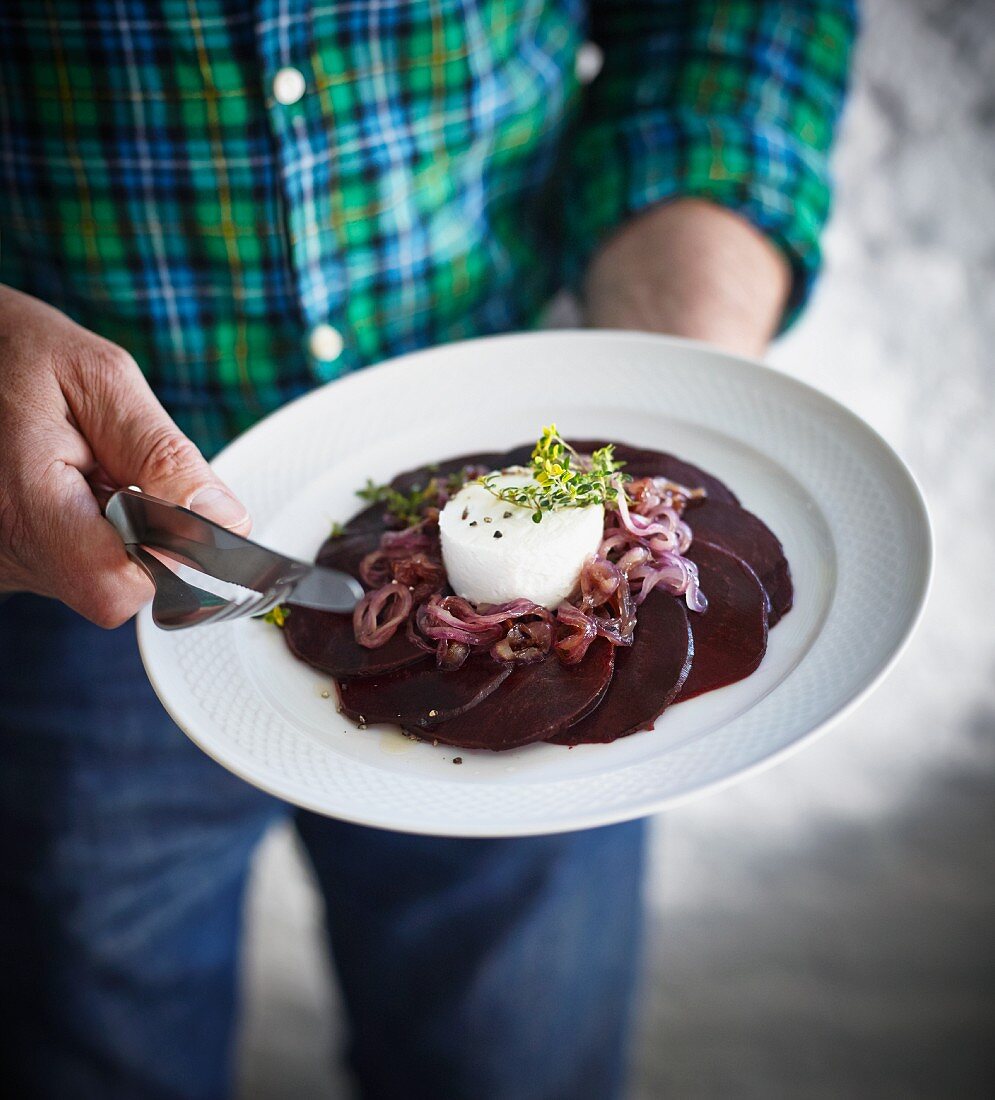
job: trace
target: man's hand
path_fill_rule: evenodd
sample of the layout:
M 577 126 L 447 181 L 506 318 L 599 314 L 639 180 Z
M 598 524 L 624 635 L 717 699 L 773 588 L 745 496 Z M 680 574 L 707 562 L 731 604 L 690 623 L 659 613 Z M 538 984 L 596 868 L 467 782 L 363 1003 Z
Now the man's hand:
M 717 205 L 702 200 L 682 199 L 651 209 L 628 222 L 602 246 L 591 261 L 584 288 L 585 317 L 592 326 L 662 332 L 699 339 L 736 353 L 754 356 L 762 354 L 780 319 L 790 286 L 790 270 L 783 256 L 763 235 L 737 215 Z
M 104 628 L 117 626 L 133 615 L 151 596 L 151 584 L 128 558 L 117 533 L 105 519 L 86 479 L 99 470 L 115 485 L 137 484 L 148 493 L 189 507 L 234 530 L 243 532 L 250 526 L 247 511 L 212 472 L 197 449 L 181 432 L 159 404 L 132 358 L 119 347 L 83 329 L 56 310 L 24 294 L 0 286 L 0 592 L 23 590 L 56 597 Z

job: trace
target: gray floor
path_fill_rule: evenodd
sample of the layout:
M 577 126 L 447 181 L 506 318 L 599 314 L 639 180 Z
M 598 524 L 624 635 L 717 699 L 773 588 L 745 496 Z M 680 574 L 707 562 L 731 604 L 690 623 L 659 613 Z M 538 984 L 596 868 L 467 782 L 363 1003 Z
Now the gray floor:
M 993 847 L 995 836 L 995 459 L 992 436 L 995 407 L 995 6 L 986 0 L 868 0 L 856 83 L 837 160 L 840 195 L 827 241 L 828 273 L 804 322 L 771 353 L 773 362 L 843 399 L 881 431 L 915 468 L 930 500 L 939 539 L 936 584 L 924 624 L 903 662 L 873 698 L 835 732 L 778 768 L 659 820 L 649 892 L 652 926 L 633 1097 L 927 1097 L 995 1094 L 990 1028 L 995 982 Z M 287 834 L 276 833 L 261 851 L 250 904 L 242 1092 L 247 1100 L 348 1095 L 332 1061 L 339 1011 L 315 938 L 320 916 Z

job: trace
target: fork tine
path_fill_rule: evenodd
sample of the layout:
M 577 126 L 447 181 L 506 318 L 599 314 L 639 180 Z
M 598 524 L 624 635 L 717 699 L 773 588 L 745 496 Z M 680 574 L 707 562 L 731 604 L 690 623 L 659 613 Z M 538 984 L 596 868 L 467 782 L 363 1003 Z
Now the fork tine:
M 138 563 L 153 582 L 155 590 L 152 606 L 153 619 L 161 629 L 173 630 L 200 624 L 228 622 L 241 618 L 263 614 L 281 601 L 287 593 L 286 585 L 275 591 L 252 594 L 240 601 L 228 600 L 200 588 L 175 573 L 141 546 L 129 545 L 127 549 L 130 556 Z
M 236 603 L 232 602 L 229 608 L 221 613 L 221 618 L 225 621 L 246 617 L 253 617 L 257 615 L 264 614 L 279 601 L 274 599 L 272 595 L 263 593 Z

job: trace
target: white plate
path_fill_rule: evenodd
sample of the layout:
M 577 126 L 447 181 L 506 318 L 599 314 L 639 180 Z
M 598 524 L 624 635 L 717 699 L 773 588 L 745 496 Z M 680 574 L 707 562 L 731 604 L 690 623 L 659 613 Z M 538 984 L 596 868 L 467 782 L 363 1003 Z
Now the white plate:
M 226 448 L 214 465 L 252 510 L 259 541 L 302 558 L 312 557 L 336 519 L 345 520 L 358 508 L 354 492 L 369 476 L 383 481 L 405 468 L 469 451 L 506 448 L 535 437 L 539 427 L 554 420 L 565 435 L 607 438 L 672 451 L 722 477 L 783 541 L 796 587 L 794 608 L 772 632 L 765 662 L 748 680 L 669 709 L 649 731 L 606 745 L 567 748 L 542 744 L 504 753 L 473 752 L 412 742 L 385 728 L 360 729 L 337 713 L 332 681 L 292 658 L 277 630 L 259 621 L 242 621 L 169 634 L 154 628 L 147 608 L 139 615 L 138 637 L 149 678 L 172 717 L 201 748 L 240 777 L 292 803 L 351 821 L 412 832 L 465 836 L 494 836 L 563 831 L 646 815 L 771 763 L 815 735 L 857 703 L 891 666 L 914 630 L 927 595 L 932 554 L 927 508 L 910 473 L 878 435 L 852 413 L 821 393 L 770 368 L 686 342 L 646 335 L 603 332 L 551 332 L 471 341 L 413 354 L 329 384 L 280 410 Z

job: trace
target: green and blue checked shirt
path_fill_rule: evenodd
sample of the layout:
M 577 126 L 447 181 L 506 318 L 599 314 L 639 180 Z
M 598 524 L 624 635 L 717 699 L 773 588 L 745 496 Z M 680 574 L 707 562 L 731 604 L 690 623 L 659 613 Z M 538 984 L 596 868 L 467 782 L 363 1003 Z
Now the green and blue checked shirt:
M 619 222 L 648 205 L 683 195 L 707 197 L 740 212 L 782 247 L 795 273 L 791 313 L 803 302 L 819 263 L 818 236 L 828 209 L 827 153 L 843 96 L 855 20 L 853 3 L 832 0 L 110 0 L 4 0 L 0 7 L 0 281 L 42 298 L 132 352 L 179 425 L 209 454 L 257 418 L 319 383 L 405 350 L 467 336 L 530 326 L 558 287 L 576 283 L 592 250 Z M 604 68 L 593 82 L 581 87 L 574 64 L 586 40 L 603 50 Z

